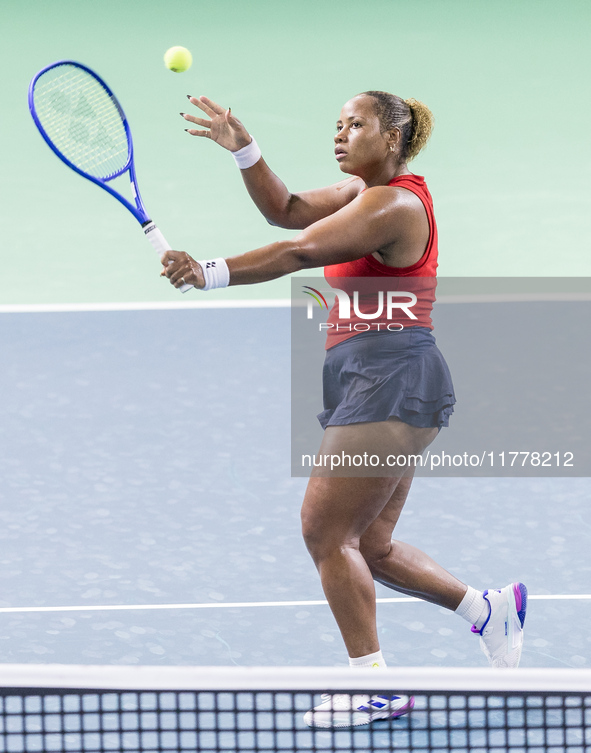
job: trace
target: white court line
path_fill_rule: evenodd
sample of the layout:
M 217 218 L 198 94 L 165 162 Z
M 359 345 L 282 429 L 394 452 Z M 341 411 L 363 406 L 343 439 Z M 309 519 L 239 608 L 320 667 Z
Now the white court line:
M 0 313 L 52 313 L 159 310 L 205 309 L 270 308 L 285 308 L 308 305 L 306 301 L 292 301 L 288 299 L 217 300 L 208 300 L 189 300 L 158 302 L 66 303 L 44 304 L 0 304 Z M 448 304 L 482 303 L 539 302 L 591 301 L 591 293 L 581 292 L 564 293 L 536 292 L 532 293 L 509 293 L 440 295 L 435 303 Z
M 224 309 L 247 308 L 282 308 L 291 306 L 291 299 L 254 299 L 252 300 L 207 300 L 185 301 L 154 302 L 84 303 L 29 304 L 6 304 L 0 305 L 0 313 L 47 313 L 80 312 L 127 311 L 157 310 L 194 309 Z
M 93 605 L 21 607 L 0 607 L 0 614 L 11 613 L 73 612 L 100 611 L 128 611 L 153 610 L 194 609 L 255 608 L 301 606 L 325 606 L 329 604 L 326 600 L 300 600 L 296 601 L 238 602 L 195 603 L 179 604 L 112 605 Z M 552 594 L 550 595 L 528 595 L 528 600 L 591 600 L 591 594 Z M 412 597 L 392 597 L 390 598 L 379 598 L 375 601 L 380 604 L 422 602 L 422 600 Z

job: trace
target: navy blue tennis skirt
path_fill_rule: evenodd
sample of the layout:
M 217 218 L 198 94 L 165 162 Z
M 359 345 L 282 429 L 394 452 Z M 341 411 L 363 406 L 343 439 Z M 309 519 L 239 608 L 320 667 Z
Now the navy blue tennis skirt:
M 421 428 L 447 426 L 456 401 L 450 372 L 430 330 L 422 327 L 411 327 L 399 332 L 362 332 L 327 350 L 323 371 L 323 388 L 324 410 L 317 416 L 322 428 L 365 422 L 379 422 L 395 417 L 408 424 Z

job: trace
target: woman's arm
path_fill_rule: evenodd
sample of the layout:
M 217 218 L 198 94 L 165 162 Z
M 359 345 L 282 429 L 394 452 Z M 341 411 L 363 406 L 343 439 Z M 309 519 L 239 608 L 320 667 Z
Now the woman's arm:
M 240 171 L 248 192 L 258 209 L 271 224 L 289 229 L 303 229 L 341 209 L 358 195 L 365 186 L 359 178 L 351 177 L 328 187 L 292 194 L 261 157 L 254 165 Z M 227 110 L 206 97 L 191 97 L 190 102 L 207 114 L 208 120 L 184 113 L 183 118 L 207 130 L 187 129 L 190 134 L 209 138 L 233 153 L 240 150 L 251 142 L 251 137 L 241 122 Z
M 415 203 L 408 200 L 407 191 L 381 186 L 369 189 L 334 214 L 318 221 L 291 239 L 277 242 L 226 260 L 230 274 L 230 285 L 242 285 L 269 281 L 300 270 L 355 260 L 411 235 L 416 225 L 418 215 Z M 162 259 L 164 268 L 161 274 L 168 277 L 177 288 L 185 282 L 200 288 L 205 284 L 200 264 L 184 252 L 168 251 Z
M 271 170 L 262 157 L 254 166 L 241 171 L 242 177 L 248 192 L 258 209 L 271 224 L 288 229 L 303 229 L 343 208 L 358 195 L 365 186 L 359 178 L 351 177 L 331 186 L 297 193 L 290 193 L 284 184 Z

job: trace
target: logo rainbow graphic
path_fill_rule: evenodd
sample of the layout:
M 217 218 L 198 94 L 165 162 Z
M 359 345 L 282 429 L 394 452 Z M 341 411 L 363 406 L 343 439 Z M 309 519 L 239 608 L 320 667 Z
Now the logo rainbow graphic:
M 321 292 L 309 286 L 302 286 L 304 293 L 309 295 L 317 301 L 321 308 L 323 308 L 323 304 L 328 311 L 328 305 L 326 300 Z

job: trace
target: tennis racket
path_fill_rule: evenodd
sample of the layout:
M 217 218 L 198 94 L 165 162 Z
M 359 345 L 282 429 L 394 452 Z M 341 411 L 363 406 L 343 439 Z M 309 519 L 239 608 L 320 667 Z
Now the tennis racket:
M 47 144 L 62 161 L 76 172 L 104 189 L 128 209 L 140 224 L 146 237 L 161 258 L 171 247 L 146 211 L 137 185 L 131 132 L 123 110 L 112 91 L 98 75 L 86 66 L 70 60 L 62 60 L 45 67 L 34 76 L 30 84 L 28 98 L 30 112 L 36 125 Z M 134 204 L 113 188 L 110 182 L 128 172 Z M 184 293 L 194 286 L 186 284 L 178 289 Z

